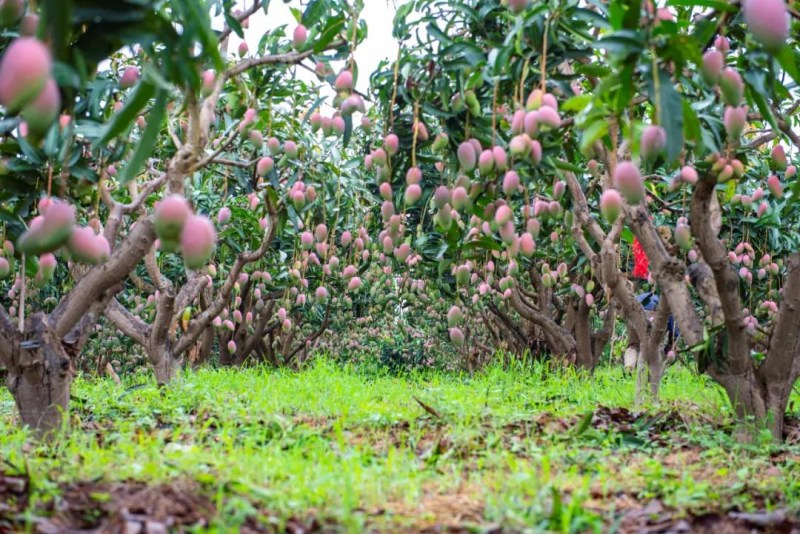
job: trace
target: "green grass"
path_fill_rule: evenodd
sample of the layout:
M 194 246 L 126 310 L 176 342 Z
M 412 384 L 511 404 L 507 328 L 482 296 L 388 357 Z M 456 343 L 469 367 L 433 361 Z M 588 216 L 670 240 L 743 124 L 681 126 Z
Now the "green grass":
M 601 369 L 591 376 L 567 370 L 551 371 L 542 366 L 512 372 L 493 367 L 475 377 L 431 372 L 399 378 L 341 368 L 323 359 L 301 373 L 260 369 L 200 371 L 183 376 L 167 389 L 159 390 L 147 375 L 132 376 L 119 386 L 108 380 L 78 378 L 73 388 L 72 430 L 50 446 L 37 444 L 16 426 L 13 402 L 5 390 L 0 395 L 0 456 L 8 461 L 0 470 L 27 470 L 34 490 L 27 518 L 32 519 L 74 482 L 140 481 L 151 485 L 186 483 L 213 503 L 212 530 L 231 531 L 246 521 L 278 528 L 291 518 L 314 517 L 340 531 L 419 529 L 436 525 L 469 524 L 570 532 L 613 528 L 634 507 L 656 499 L 675 516 L 730 510 L 764 510 L 789 506 L 800 497 L 799 447 L 764 443 L 744 447 L 729 436 L 729 406 L 717 386 L 683 368 L 672 367 L 664 380 L 660 405 L 647 407 L 648 417 L 633 419 L 623 411 L 599 410 L 592 421 L 586 417 L 600 406 L 633 409 L 633 379 L 616 369 Z M 426 413 L 416 397 L 439 415 Z

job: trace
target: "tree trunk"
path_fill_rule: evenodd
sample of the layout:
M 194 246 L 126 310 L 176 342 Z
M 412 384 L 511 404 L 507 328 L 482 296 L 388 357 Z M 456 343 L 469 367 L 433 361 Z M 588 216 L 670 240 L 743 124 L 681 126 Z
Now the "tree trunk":
M 44 314 L 36 313 L 27 320 L 18 352 L 12 356 L 12 365 L 9 366 L 6 381 L 7 386 L 14 398 L 19 412 L 22 424 L 30 427 L 37 436 L 47 439 L 53 437 L 63 426 L 68 412 L 71 384 L 73 376 L 70 361 L 60 341 L 48 323 Z
M 177 374 L 180 367 L 180 362 L 173 355 L 167 343 L 151 349 L 148 353 L 157 383 L 159 386 L 167 385 Z
M 591 308 L 585 303 L 584 299 L 580 299 L 577 303 L 577 308 L 575 312 L 575 318 L 574 331 L 576 342 L 576 363 L 578 367 L 591 370 L 595 365 L 592 347 L 592 341 L 590 319 L 590 312 Z

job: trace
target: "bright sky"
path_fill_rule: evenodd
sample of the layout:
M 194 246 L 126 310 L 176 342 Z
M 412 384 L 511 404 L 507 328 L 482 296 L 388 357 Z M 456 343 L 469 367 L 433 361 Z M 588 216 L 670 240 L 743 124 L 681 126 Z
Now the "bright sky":
M 359 76 L 356 87 L 360 91 L 366 93 L 369 85 L 369 75 L 375 70 L 382 59 L 395 57 L 397 52 L 397 42 L 392 36 L 392 23 L 395 12 L 395 3 L 401 4 L 408 0 L 365 0 L 365 7 L 360 17 L 368 24 L 368 37 L 357 49 L 355 55 L 359 70 Z M 288 4 L 278 0 L 273 0 L 269 7 L 269 15 L 265 15 L 260 9 L 250 19 L 250 26 L 245 31 L 245 38 L 251 51 L 255 50 L 260 39 L 264 32 L 283 24 L 288 25 L 287 32 L 289 38 L 297 24 L 288 6 L 301 7 L 299 1 L 293 0 Z M 229 50 L 234 54 L 240 41 L 234 34 L 229 45 Z M 316 80 L 314 75 L 301 69 L 298 75 L 305 79 Z M 251 6 L 251 0 L 239 1 L 239 8 L 244 10 L 244 5 Z M 341 65 L 333 64 L 334 71 L 338 71 Z

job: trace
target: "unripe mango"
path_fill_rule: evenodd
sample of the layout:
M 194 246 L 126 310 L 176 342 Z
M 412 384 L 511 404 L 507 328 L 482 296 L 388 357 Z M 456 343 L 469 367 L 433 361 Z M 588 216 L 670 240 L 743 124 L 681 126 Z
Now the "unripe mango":
M 511 134 L 519 134 L 523 133 L 524 129 L 524 122 L 526 115 L 526 111 L 523 109 L 518 109 L 513 115 L 511 121 Z
M 410 206 L 414 205 L 421 198 L 422 192 L 421 188 L 417 183 L 413 183 L 407 186 L 404 196 L 405 205 Z
M 403 263 L 407 260 L 411 252 L 410 245 L 406 243 L 402 243 L 402 244 L 394 249 L 393 254 L 395 258 L 398 262 Z
M 491 149 L 494 159 L 496 169 L 501 172 L 506 170 L 508 165 L 507 160 L 507 155 L 505 149 L 499 146 L 495 146 Z
M 389 156 L 393 156 L 397 154 L 399 150 L 399 137 L 395 134 L 392 133 L 387 135 L 384 139 L 384 148 L 386 152 Z
M 392 189 L 390 184 L 384 181 L 379 187 L 379 194 L 383 200 L 392 200 Z
M 0 257 L 0 280 L 4 279 L 8 277 L 11 271 L 11 267 L 9 261 L 4 257 Z
M 257 166 L 257 174 L 260 176 L 265 176 L 273 170 L 274 166 L 274 162 L 272 158 L 268 156 L 259 159 Z
M 263 145 L 263 136 L 260 131 L 255 130 L 251 130 L 248 135 L 248 140 L 254 147 L 259 148 Z
M 33 219 L 29 228 L 19 239 L 18 248 L 22 253 L 30 255 L 38 255 L 56 250 L 67 240 L 72 230 L 75 220 L 74 210 L 71 206 L 59 200 L 54 199 L 48 203 L 47 208 L 44 214 Z
M 723 54 L 727 54 L 730 50 L 730 42 L 726 37 L 722 35 L 718 35 L 714 41 L 714 47 Z
M 155 230 L 157 235 L 162 241 L 167 240 L 176 240 L 180 235 L 186 220 L 189 216 L 191 212 L 188 202 L 182 195 L 177 194 L 173 194 L 160 201 L 155 208 L 154 221 Z
M 662 127 L 654 125 L 649 125 L 642 132 L 640 143 L 640 153 L 643 160 L 650 161 L 664 154 L 667 144 L 667 137 L 666 132 Z
M 767 180 L 767 185 L 772 195 L 779 199 L 783 197 L 783 190 L 782 185 L 779 178 L 775 175 L 771 175 Z
M 422 171 L 417 167 L 410 167 L 406 174 L 406 183 L 409 185 L 413 184 L 417 184 L 421 181 L 422 177 Z
M 305 205 L 306 201 L 305 194 L 299 190 L 294 190 L 290 195 L 292 203 L 297 211 L 301 210 Z
M 615 187 L 625 198 L 628 203 L 633 204 L 637 204 L 643 199 L 645 192 L 642 177 L 637 167 L 631 162 L 626 161 L 618 164 L 613 175 L 613 179 Z
M 697 172 L 693 167 L 689 166 L 685 166 L 681 169 L 680 176 L 681 180 L 689 184 L 695 184 L 698 180 L 698 176 Z
M 538 130 L 538 113 L 535 111 L 529 111 L 524 115 L 523 129 L 524 133 L 531 137 L 537 136 Z
M 684 251 L 689 251 L 692 247 L 692 239 L 690 227 L 685 224 L 678 224 L 675 229 L 675 240 L 679 247 Z
M 140 72 L 138 68 L 134 66 L 127 68 L 122 75 L 119 80 L 119 85 L 121 89 L 127 89 L 134 86 L 138 80 Z
M 442 208 L 451 201 L 451 197 L 450 190 L 446 186 L 442 185 L 437 188 L 434 193 L 433 198 L 434 203 L 437 208 Z
M 211 257 L 214 252 L 216 244 L 216 234 L 213 223 L 206 217 L 197 215 L 192 215 L 186 219 L 181 236 L 181 248 L 185 263 L 191 269 L 199 269 L 203 267 Z
M 494 168 L 494 157 L 492 151 L 487 149 L 482 152 L 481 153 L 478 159 L 478 165 L 481 175 L 486 175 L 490 173 Z
M 724 113 L 723 122 L 729 140 L 738 141 L 742 134 L 747 123 L 747 118 L 748 106 L 743 106 L 737 107 L 727 106 Z
M 25 105 L 21 111 L 21 116 L 26 122 L 30 132 L 39 135 L 44 135 L 59 115 L 61 104 L 61 99 L 59 90 L 54 78 L 49 78 L 41 92 L 31 101 Z
M 323 242 L 327 239 L 328 231 L 326 224 L 320 224 L 315 228 L 314 235 L 316 242 Z
M 448 310 L 447 315 L 447 319 L 449 327 L 454 327 L 464 322 L 464 317 L 463 313 L 459 307 L 454 305 Z
M 315 290 L 315 299 L 317 303 L 322 304 L 326 303 L 329 297 L 329 292 L 325 287 L 321 286 Z
M 106 260 L 110 254 L 110 247 L 104 236 L 96 235 L 90 227 L 76 227 L 72 231 L 67 242 L 67 247 L 74 260 L 84 264 L 94 265 Z
M 601 196 L 600 205 L 601 213 L 606 220 L 610 223 L 614 223 L 620 215 L 622 208 L 622 198 L 618 191 L 611 189 L 607 189 Z
M 461 186 L 459 186 L 453 189 L 452 195 L 452 199 L 453 207 L 458 210 L 465 210 L 470 209 L 472 205 L 472 201 L 466 189 Z
M 414 122 L 413 131 L 417 137 L 417 141 L 422 142 L 426 142 L 429 138 L 429 134 L 425 124 L 420 121 Z
M 723 71 L 719 81 L 720 91 L 724 102 L 730 106 L 740 106 L 744 92 L 744 83 L 741 77 L 737 71 L 731 68 L 728 68 Z
M 308 37 L 308 31 L 305 26 L 301 24 L 297 26 L 294 30 L 293 35 L 293 45 L 296 50 L 301 50 L 305 45 L 307 41 Z
M 15 113 L 38 96 L 51 76 L 52 66 L 52 58 L 49 50 L 42 42 L 32 37 L 21 37 L 16 39 L 7 47 L 0 63 L 0 103 L 7 108 L 10 113 Z
M 530 143 L 530 151 L 529 155 L 531 162 L 535 165 L 541 162 L 542 156 L 542 148 L 541 143 L 537 140 L 532 140 Z
M 704 54 L 702 59 L 701 74 L 704 80 L 708 84 L 715 84 L 718 82 L 723 70 L 725 64 L 725 60 L 723 54 L 716 50 L 709 50 Z
M 477 163 L 477 156 L 474 148 L 470 142 L 466 141 L 460 144 L 457 150 L 457 157 L 463 171 L 468 172 L 472 171 L 475 167 Z
M 303 232 L 300 236 L 300 247 L 304 250 L 311 250 L 311 247 L 314 246 L 314 235 L 310 232 Z
M 789 14 L 785 0 L 745 0 L 743 4 L 744 19 L 748 29 L 755 39 L 768 51 L 774 54 L 780 50 L 788 39 L 790 26 Z
M 554 199 L 559 200 L 562 198 L 566 190 L 566 183 L 560 180 L 554 183 L 553 190 L 553 195 Z
M 19 21 L 24 9 L 24 0 L 0 0 L 0 26 L 6 28 L 11 27 Z
M 506 0 L 509 9 L 514 13 L 519 13 L 527 7 L 529 0 Z
M 524 134 L 513 136 L 509 144 L 509 148 L 513 156 L 518 157 L 524 157 L 531 153 L 531 141 L 530 137 Z
M 202 95 L 205 97 L 209 96 L 214 90 L 216 83 L 216 74 L 214 70 L 205 70 L 202 75 Z
M 449 143 L 449 137 L 447 133 L 441 132 L 443 133 L 438 134 L 435 139 L 431 146 L 434 151 L 439 151 L 447 147 Z
M 547 131 L 553 129 L 558 129 L 561 125 L 561 119 L 559 114 L 554 108 L 547 106 L 542 106 L 537 113 L 537 120 L 541 131 Z
M 362 286 L 362 282 L 360 278 L 356 276 L 355 276 L 349 280 L 348 285 L 348 287 L 347 285 L 349 291 L 357 291 Z
M 508 170 L 505 174 L 502 187 L 503 192 L 506 197 L 511 196 L 519 190 L 520 186 L 520 178 L 518 174 L 512 170 Z
M 466 104 L 469 109 L 469 112 L 474 116 L 480 115 L 481 111 L 481 107 L 478 98 L 473 90 L 466 91 L 464 96 Z
M 535 241 L 533 237 L 530 233 L 526 232 L 520 236 L 519 243 L 520 251 L 524 256 L 529 258 L 533 256 L 536 248 Z
M 220 225 L 224 225 L 230 220 L 231 216 L 231 210 L 227 207 L 223 207 L 218 211 L 217 218 L 217 223 Z
M 498 226 L 502 226 L 511 221 L 513 217 L 513 213 L 511 209 L 506 205 L 502 205 L 497 208 L 495 215 L 495 221 Z
M 773 168 L 782 171 L 786 169 L 788 161 L 785 151 L 782 145 L 776 145 L 772 150 L 770 155 Z
M 334 88 L 338 91 L 348 91 L 352 90 L 353 84 L 353 73 L 349 70 L 343 70 L 336 78 L 334 82 Z

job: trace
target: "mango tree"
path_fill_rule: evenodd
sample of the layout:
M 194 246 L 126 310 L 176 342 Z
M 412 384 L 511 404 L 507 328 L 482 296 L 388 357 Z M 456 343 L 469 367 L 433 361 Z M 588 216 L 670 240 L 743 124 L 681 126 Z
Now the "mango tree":
M 419 224 L 417 235 L 406 241 L 436 265 L 443 282 L 453 288 L 448 273 L 455 275 L 454 305 L 470 303 L 501 318 L 505 329 L 544 342 L 548 350 L 591 368 L 607 344 L 615 315 L 619 315 L 632 342 L 639 345 L 651 392 L 656 395 L 665 360 L 679 355 L 693 360 L 725 389 L 741 421 L 754 417 L 780 439 L 788 394 L 796 379 L 796 351 L 785 333 L 796 327 L 796 237 L 775 232 L 781 226 L 796 227 L 796 172 L 785 147 L 800 147 L 795 132 L 798 71 L 791 10 L 783 0 L 738 3 L 621 1 L 587 4 L 568 1 L 418 1 L 401 8 L 395 21 L 395 35 L 404 39 L 397 61 L 372 77 L 384 111 L 386 138 L 377 140 L 365 164 L 379 184 L 387 184 L 411 206 L 423 198 L 423 211 L 435 225 Z M 652 289 L 662 296 L 654 313 L 648 313 L 636 293 Z M 684 346 L 661 348 L 672 315 Z M 639 246 L 649 266 L 635 281 L 631 256 Z M 450 339 L 464 343 L 456 313 Z

